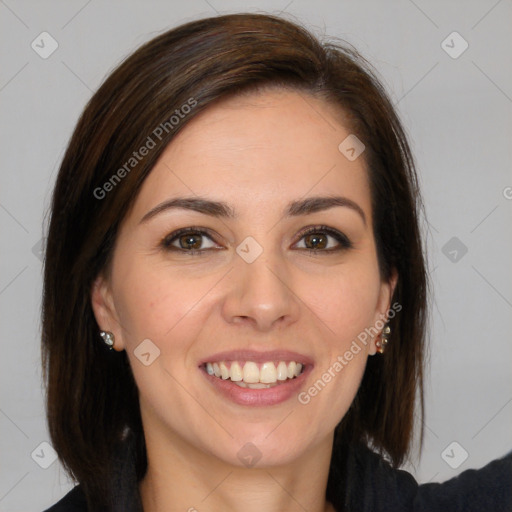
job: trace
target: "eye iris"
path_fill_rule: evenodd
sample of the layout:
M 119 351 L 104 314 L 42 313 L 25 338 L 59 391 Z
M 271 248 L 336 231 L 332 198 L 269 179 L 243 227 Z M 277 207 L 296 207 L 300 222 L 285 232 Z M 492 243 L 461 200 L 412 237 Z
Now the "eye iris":
M 327 237 L 324 235 L 316 233 L 312 234 L 310 234 L 306 236 L 305 240 L 305 244 L 307 248 L 314 249 L 322 249 L 326 247 L 327 243 Z
M 186 249 L 199 249 L 201 246 L 201 235 L 197 234 L 186 234 L 181 236 L 180 236 L 179 240 L 181 248 Z

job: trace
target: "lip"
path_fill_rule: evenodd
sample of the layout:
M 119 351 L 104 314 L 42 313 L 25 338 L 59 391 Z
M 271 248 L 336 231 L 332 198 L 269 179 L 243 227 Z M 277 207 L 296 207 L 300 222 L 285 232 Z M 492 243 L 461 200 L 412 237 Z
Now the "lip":
M 209 356 L 200 361 L 198 365 L 199 367 L 204 366 L 207 362 L 234 361 L 252 361 L 258 363 L 263 363 L 271 361 L 293 361 L 300 363 L 304 366 L 308 366 L 313 365 L 313 360 L 309 357 L 292 351 L 284 350 L 276 350 L 261 352 L 262 351 L 247 350 L 235 350 L 216 353 Z
M 239 405 L 264 407 L 282 403 L 297 395 L 300 389 L 304 384 L 314 365 L 313 361 L 310 357 L 294 352 L 286 350 L 277 350 L 262 352 L 250 350 L 236 350 L 216 353 L 201 361 L 198 366 L 201 372 L 216 391 L 229 400 Z M 207 362 L 218 362 L 220 361 L 252 361 L 258 363 L 263 363 L 269 361 L 294 361 L 303 365 L 303 370 L 301 374 L 293 379 L 289 379 L 270 388 L 258 389 L 242 388 L 228 379 L 226 380 L 207 374 L 205 367 Z
M 306 365 L 302 373 L 298 376 L 292 379 L 287 380 L 270 388 L 258 389 L 243 388 L 228 379 L 226 380 L 208 374 L 203 366 L 200 367 L 200 371 L 214 388 L 222 395 L 226 398 L 239 405 L 256 406 L 267 406 L 276 405 L 289 400 L 292 396 L 296 396 L 303 385 L 312 369 L 312 365 Z

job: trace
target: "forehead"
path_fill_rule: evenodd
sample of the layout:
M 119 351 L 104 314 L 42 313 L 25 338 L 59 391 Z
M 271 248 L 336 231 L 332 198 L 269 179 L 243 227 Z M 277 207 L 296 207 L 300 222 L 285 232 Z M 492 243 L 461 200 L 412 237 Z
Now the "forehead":
M 196 195 L 222 200 L 232 205 L 236 214 L 277 207 L 294 200 L 310 196 L 342 194 L 359 203 L 371 219 L 369 188 L 364 156 L 350 161 L 338 147 L 352 134 L 343 123 L 343 115 L 338 108 L 302 92 L 283 90 L 271 90 L 225 99 L 209 107 L 186 125 L 165 150 L 144 183 L 134 206 L 134 215 L 142 216 L 147 209 L 172 197 Z

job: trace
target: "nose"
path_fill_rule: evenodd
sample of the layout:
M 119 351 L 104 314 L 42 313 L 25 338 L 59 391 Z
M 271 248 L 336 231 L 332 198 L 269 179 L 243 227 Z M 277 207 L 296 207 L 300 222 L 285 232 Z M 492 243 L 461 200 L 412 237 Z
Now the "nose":
M 282 328 L 295 322 L 299 319 L 300 300 L 293 291 L 293 285 L 290 272 L 286 268 L 286 264 L 276 256 L 272 258 L 265 256 L 265 251 L 256 261 L 249 263 L 238 257 L 233 270 L 230 274 L 230 286 L 223 305 L 223 317 L 229 324 L 250 325 L 254 329 L 264 332 L 276 328 Z

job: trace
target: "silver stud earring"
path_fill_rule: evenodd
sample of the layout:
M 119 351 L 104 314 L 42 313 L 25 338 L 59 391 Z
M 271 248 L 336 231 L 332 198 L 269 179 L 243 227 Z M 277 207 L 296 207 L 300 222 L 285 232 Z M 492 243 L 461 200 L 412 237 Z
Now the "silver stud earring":
M 100 331 L 100 335 L 102 338 L 104 342 L 110 349 L 111 350 L 113 350 L 114 345 L 115 341 L 114 335 L 112 332 L 106 331 Z
M 384 353 L 385 348 L 389 340 L 389 336 L 391 332 L 390 326 L 386 325 L 383 330 L 381 334 L 380 338 L 381 339 L 376 342 L 377 352 L 382 353 L 380 354 Z

